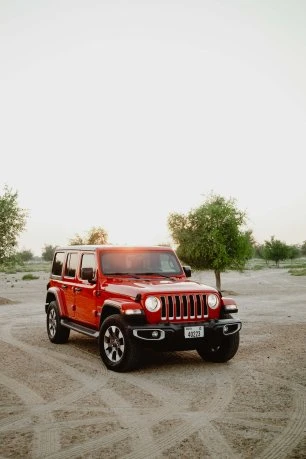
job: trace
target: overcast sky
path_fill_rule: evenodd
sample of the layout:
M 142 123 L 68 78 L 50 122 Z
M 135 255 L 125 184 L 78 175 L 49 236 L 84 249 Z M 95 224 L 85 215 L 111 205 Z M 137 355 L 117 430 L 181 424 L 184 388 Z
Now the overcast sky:
M 302 243 L 306 238 L 306 168 L 304 164 L 306 148 L 306 0 L 191 0 L 181 1 L 51 0 L 0 0 L 0 185 L 2 194 L 4 184 L 18 191 L 20 205 L 29 210 L 27 229 L 20 238 L 19 249 L 30 249 L 38 256 L 44 244 L 64 245 L 77 233 L 83 235 L 93 226 L 104 226 L 112 243 L 152 244 L 170 241 L 167 226 L 169 212 L 185 213 L 201 204 L 211 192 L 236 199 L 238 208 L 248 214 L 248 226 L 259 244 L 273 236 L 287 243 Z

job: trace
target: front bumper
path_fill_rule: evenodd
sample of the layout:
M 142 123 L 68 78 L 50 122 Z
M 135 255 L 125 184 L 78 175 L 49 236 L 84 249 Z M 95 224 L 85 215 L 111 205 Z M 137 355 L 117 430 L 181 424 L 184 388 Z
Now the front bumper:
M 173 323 L 150 325 L 131 325 L 133 324 L 128 325 L 129 332 L 136 341 L 142 341 L 144 346 L 145 345 L 152 347 L 165 347 L 181 349 L 188 348 L 190 349 L 195 348 L 204 340 L 211 340 L 221 335 L 231 335 L 237 333 L 241 330 L 242 324 L 240 319 L 230 319 L 211 320 L 206 322 L 180 323 Z M 184 331 L 185 327 L 198 327 L 203 326 L 204 336 L 200 338 L 185 338 Z

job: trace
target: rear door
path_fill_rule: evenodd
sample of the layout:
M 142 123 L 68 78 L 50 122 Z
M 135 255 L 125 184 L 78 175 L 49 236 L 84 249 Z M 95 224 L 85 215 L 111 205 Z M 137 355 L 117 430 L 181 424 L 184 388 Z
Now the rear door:
M 91 282 L 82 278 L 82 272 L 83 272 L 91 268 L 96 277 L 97 267 L 96 260 L 94 252 L 85 252 L 81 254 L 80 265 L 78 271 L 77 280 L 75 286 L 76 320 L 90 326 L 95 328 L 98 326 L 97 303 L 96 289 L 97 287 L 95 281 Z
M 61 288 L 65 297 L 66 306 L 67 312 L 69 317 L 75 318 L 76 314 L 75 293 L 76 274 L 79 262 L 79 252 L 68 252 L 67 254 L 65 266 L 63 275 Z

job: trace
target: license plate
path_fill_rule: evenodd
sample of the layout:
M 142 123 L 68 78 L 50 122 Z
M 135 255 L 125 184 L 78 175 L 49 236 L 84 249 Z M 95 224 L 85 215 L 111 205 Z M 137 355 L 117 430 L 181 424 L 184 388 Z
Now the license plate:
M 190 327 L 184 327 L 184 334 L 185 338 L 199 338 L 204 337 L 204 327 L 202 326 L 194 326 Z

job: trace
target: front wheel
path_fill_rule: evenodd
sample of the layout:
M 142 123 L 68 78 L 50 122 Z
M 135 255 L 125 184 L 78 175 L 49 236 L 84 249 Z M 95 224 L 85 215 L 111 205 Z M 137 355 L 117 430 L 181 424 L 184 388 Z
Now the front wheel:
M 59 344 L 65 343 L 68 341 L 70 333 L 70 329 L 62 326 L 60 322 L 60 316 L 58 307 L 56 301 L 52 301 L 49 305 L 47 311 L 47 330 L 48 336 L 51 342 Z
M 226 362 L 234 357 L 239 347 L 239 332 L 232 335 L 226 335 L 220 334 L 220 338 L 218 340 L 214 341 L 205 340 L 205 341 L 201 347 L 197 348 L 197 353 L 201 356 L 203 360 L 211 362 Z
M 138 365 L 140 356 L 140 351 L 135 342 L 132 340 L 127 331 L 126 325 L 123 318 L 118 314 L 107 317 L 100 328 L 99 339 L 99 347 L 101 358 L 108 369 L 119 372 L 123 372 L 132 370 Z

